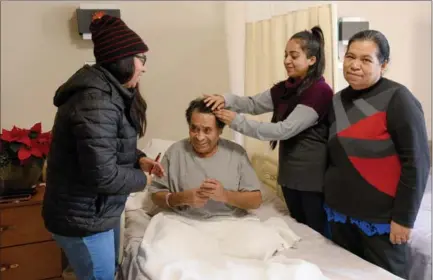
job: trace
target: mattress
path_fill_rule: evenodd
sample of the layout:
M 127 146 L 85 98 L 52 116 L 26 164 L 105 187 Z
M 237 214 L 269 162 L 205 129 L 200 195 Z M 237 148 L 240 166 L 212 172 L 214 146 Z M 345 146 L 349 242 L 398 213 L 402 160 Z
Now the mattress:
M 431 239 L 431 203 L 432 181 L 430 174 L 426 187 L 426 188 L 412 233 L 409 243 L 409 253 L 407 267 L 409 278 L 409 280 L 432 280 L 432 266 L 431 252 L 432 248 Z M 269 193 L 270 190 L 282 200 L 284 200 L 281 190 L 276 181 L 277 177 L 278 167 L 277 160 L 269 154 L 254 154 L 251 161 L 256 172 L 266 188 L 267 194 L 265 195 L 272 197 Z
M 254 154 L 251 160 L 253 166 L 258 176 L 263 183 L 262 192 L 264 203 L 273 205 L 284 218 L 289 225 L 302 240 L 296 250 L 288 250 L 283 253 L 289 257 L 301 258 L 318 265 L 329 279 L 399 279 L 386 271 L 359 258 L 334 244 L 306 226 L 298 223 L 289 217 L 287 209 L 283 200 L 281 190 L 276 182 L 277 174 L 277 161 L 270 156 Z M 141 194 L 131 198 L 129 202 L 131 206 L 126 213 L 124 222 L 125 226 L 123 235 L 124 253 L 121 270 L 126 279 L 134 279 L 139 280 L 136 275 L 141 274 L 140 267 L 135 258 L 145 230 L 150 220 L 149 212 L 153 212 L 154 207 L 145 191 Z M 423 280 L 432 279 L 431 266 L 431 180 L 429 180 L 412 235 L 410 243 L 410 253 L 408 265 L 410 280 Z M 261 213 L 261 215 L 267 216 L 271 213 Z
M 284 219 L 295 233 L 300 236 L 302 240 L 298 243 L 296 249 L 288 249 L 282 253 L 290 258 L 300 258 L 315 264 L 322 270 L 323 274 L 331 280 L 346 280 L 375 279 L 382 280 L 401 279 L 378 267 L 365 261 L 337 246 L 330 241 L 324 238 L 319 234 L 306 226 L 298 223 L 285 214 Z M 125 237 L 124 241 L 125 247 L 123 261 L 121 267 L 121 272 L 118 277 L 119 280 L 148 280 L 141 270 L 140 264 L 135 257 L 136 256 L 145 230 L 150 220 L 150 216 L 142 209 L 126 212 L 125 227 Z M 258 213 L 263 218 L 272 213 Z
M 411 238 L 409 242 L 410 252 L 408 266 L 409 280 L 432 280 L 432 263 L 431 254 L 432 250 L 431 235 L 431 188 L 432 190 L 431 181 L 431 177 L 430 177 L 424 194 L 414 227 L 412 231 Z

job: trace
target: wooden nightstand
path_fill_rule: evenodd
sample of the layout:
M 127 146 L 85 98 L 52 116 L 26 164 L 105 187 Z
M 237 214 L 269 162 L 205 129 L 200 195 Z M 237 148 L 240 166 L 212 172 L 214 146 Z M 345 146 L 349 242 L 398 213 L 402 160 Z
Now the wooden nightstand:
M 61 279 L 62 271 L 62 266 L 61 251 L 53 240 L 51 235 L 45 228 L 41 213 L 42 204 L 45 188 L 39 187 L 36 194 L 29 200 L 24 202 L 14 203 L 0 204 L 0 279 L 5 280 L 22 280 Z

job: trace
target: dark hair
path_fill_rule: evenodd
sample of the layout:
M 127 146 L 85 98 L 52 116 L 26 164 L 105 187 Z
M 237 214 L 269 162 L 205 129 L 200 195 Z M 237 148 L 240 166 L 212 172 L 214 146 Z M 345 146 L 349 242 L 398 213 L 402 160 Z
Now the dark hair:
M 139 91 L 139 87 L 137 84 L 136 88 L 130 89 L 134 94 L 132 101 L 129 105 L 129 116 L 137 131 L 139 137 L 143 137 L 145 133 L 147 126 L 147 116 L 146 118 L 147 104 Z M 106 63 L 102 63 L 101 66 L 107 70 L 118 80 L 120 84 L 124 84 L 128 82 L 133 76 L 135 71 L 134 56 L 129 56 L 113 62 Z
M 377 54 L 376 54 L 379 61 L 382 64 L 386 62 L 389 62 L 390 56 L 390 47 L 387 39 L 381 32 L 374 30 L 365 30 L 357 33 L 353 35 L 350 39 L 348 43 L 347 50 L 348 50 L 351 44 L 356 41 L 370 41 L 374 42 L 377 46 L 378 50 Z
M 301 48 L 305 53 L 308 59 L 313 56 L 317 57 L 316 58 L 316 62 L 308 68 L 306 76 L 300 84 L 297 89 L 297 95 L 301 95 L 304 90 L 309 88 L 312 84 L 321 78 L 324 72 L 325 66 L 324 42 L 324 38 L 322 30 L 319 26 L 314 26 L 310 31 L 306 30 L 297 33 L 292 36 L 289 40 L 299 40 Z M 271 140 L 270 145 L 271 149 L 274 150 L 277 144 L 277 140 Z M 277 118 L 276 114 L 274 114 L 271 121 L 274 122 Z
M 204 98 L 199 98 L 195 99 L 190 102 L 185 114 L 188 125 L 192 124 L 191 123 L 192 113 L 195 111 L 206 114 L 213 114 L 211 107 L 207 107 L 205 101 L 204 103 Z M 216 124 L 218 128 L 223 129 L 225 125 L 225 123 L 221 121 L 215 116 Z
M 293 35 L 289 40 L 300 40 L 301 49 L 306 53 L 307 58 L 314 56 L 316 57 L 316 61 L 314 65 L 310 66 L 308 70 L 305 78 L 299 86 L 297 91 L 298 95 L 302 93 L 305 89 L 310 87 L 314 82 L 321 78 L 324 72 L 325 66 L 324 42 L 324 38 L 322 30 L 319 26 L 315 26 L 310 31 L 306 30 L 299 32 Z

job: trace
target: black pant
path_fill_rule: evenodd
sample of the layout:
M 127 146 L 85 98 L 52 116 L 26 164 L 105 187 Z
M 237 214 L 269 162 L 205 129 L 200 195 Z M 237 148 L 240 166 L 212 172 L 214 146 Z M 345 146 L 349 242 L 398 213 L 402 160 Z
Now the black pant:
M 326 215 L 323 207 L 324 201 L 323 193 L 319 192 L 314 192 L 294 190 L 283 186 L 282 190 L 288 209 L 291 215 L 297 222 L 305 224 L 313 229 L 318 232 L 325 236 Z
M 364 233 L 355 225 L 348 223 L 342 223 L 330 222 L 332 240 L 338 245 L 367 261 L 372 263 L 404 279 L 408 279 L 408 276 L 406 266 L 406 258 L 408 255 L 408 248 L 406 244 L 396 245 L 392 244 L 389 239 L 389 234 L 368 236 Z

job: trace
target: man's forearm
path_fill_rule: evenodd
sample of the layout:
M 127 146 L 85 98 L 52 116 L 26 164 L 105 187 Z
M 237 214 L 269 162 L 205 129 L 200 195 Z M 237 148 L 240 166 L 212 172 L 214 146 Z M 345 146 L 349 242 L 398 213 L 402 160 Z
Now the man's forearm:
M 259 191 L 248 191 L 244 192 L 234 191 L 228 191 L 227 189 L 226 194 L 226 198 L 224 202 L 232 206 L 246 210 L 259 208 L 262 203 L 262 199 L 261 192 Z
M 161 192 L 153 193 L 151 197 L 152 198 L 152 202 L 157 206 L 161 208 L 168 209 L 169 207 L 166 202 L 166 195 L 170 194 L 169 193 L 168 191 L 159 191 Z
M 168 199 L 169 206 L 167 203 L 167 197 L 165 196 L 169 195 L 169 191 L 159 191 L 161 192 L 153 193 L 152 196 L 152 200 L 154 204 L 161 208 L 168 209 L 172 207 L 176 207 L 180 206 L 185 205 L 183 198 L 182 192 L 176 193 L 171 193 Z
M 251 209 L 255 209 L 259 208 L 262 202 L 262 197 L 260 191 L 249 191 L 245 192 L 231 191 L 225 190 L 225 198 L 223 202 L 232 206 L 246 210 Z M 172 207 L 176 207 L 185 205 L 189 205 L 185 200 L 184 192 L 173 193 L 172 192 L 168 198 L 168 205 L 167 202 L 167 195 L 169 195 L 169 191 L 160 191 L 152 194 L 152 200 L 154 204 L 161 208 L 168 209 Z

